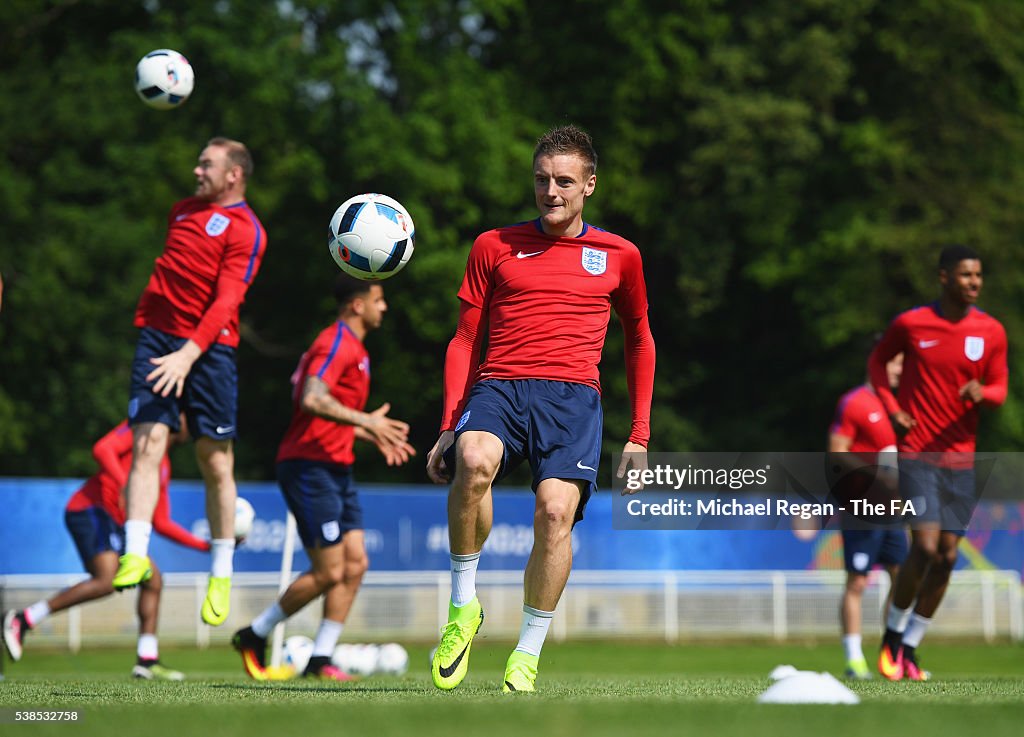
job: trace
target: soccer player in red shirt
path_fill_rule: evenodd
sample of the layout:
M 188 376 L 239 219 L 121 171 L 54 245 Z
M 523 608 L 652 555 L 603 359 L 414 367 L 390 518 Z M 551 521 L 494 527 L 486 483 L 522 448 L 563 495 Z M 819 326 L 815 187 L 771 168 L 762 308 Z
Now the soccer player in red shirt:
M 221 625 L 228 615 L 235 540 L 233 522 L 237 491 L 233 474 L 233 440 L 236 436 L 238 315 L 247 290 L 258 271 L 267 244 L 266 232 L 244 198 L 253 167 L 251 155 L 241 142 L 215 137 L 204 147 L 194 171 L 197 181 L 196 195 L 177 203 L 171 210 L 165 248 L 140 299 L 134 322 L 141 330 L 133 363 L 129 415 L 134 437 L 133 461 L 127 484 L 128 514 L 125 551 L 113 583 L 116 589 L 130 588 L 146 580 L 150 573 L 148 546 L 157 496 L 159 465 L 166 451 L 168 436 L 179 429 L 179 412 L 184 412 L 195 445 L 198 464 L 206 485 L 207 509 L 212 538 L 211 575 L 200 615 L 210 625 Z
M 368 332 L 380 327 L 387 306 L 381 285 L 341 274 L 335 283 L 335 297 L 340 309 L 337 321 L 323 330 L 302 357 L 293 376 L 293 415 L 277 454 L 277 476 L 286 502 L 296 521 L 298 530 L 312 568 L 298 577 L 276 601 L 233 637 L 233 645 L 241 654 L 245 671 L 254 679 L 267 680 L 265 658 L 267 638 L 275 626 L 296 613 L 320 595 L 324 595 L 323 616 L 304 675 L 330 680 L 351 680 L 347 674 L 331 664 L 331 658 L 368 564 L 361 508 L 353 482 L 354 440 L 372 441 L 392 466 L 405 463 L 416 452 L 407 441 L 409 425 L 388 416 L 390 405 L 386 403 L 372 412 L 363 411 L 370 392 L 370 359 L 362 341 Z
M 583 222 L 583 207 L 596 185 L 596 158 L 590 136 L 572 125 L 551 130 L 538 141 L 533 160 L 534 193 L 539 219 L 489 231 L 475 239 L 458 296 L 462 301 L 456 333 L 447 350 L 444 377 L 444 404 L 440 437 L 428 455 L 428 476 L 437 483 L 452 480 L 447 503 L 453 588 L 448 621 L 432 663 L 432 679 L 437 688 L 454 689 L 465 677 L 471 643 L 484 618 L 475 589 L 476 570 L 493 518 L 491 484 L 524 459 L 531 464 L 535 496 L 534 544 L 524 576 L 524 604 L 520 641 L 506 663 L 503 691 L 533 691 L 541 648 L 572 565 L 571 530 L 595 487 L 601 454 L 602 420 L 598 367 L 612 307 L 617 313 L 625 334 L 625 354 L 632 409 L 632 426 L 623 457 L 638 465 L 645 463 L 656 352 L 648 321 L 646 289 L 639 250 L 631 242 Z M 477 365 L 486 332 L 486 357 Z
M 911 548 L 895 583 L 878 664 L 880 672 L 888 679 L 926 680 L 929 674 L 920 668 L 915 652 L 942 599 L 957 558 L 957 547 L 975 505 L 973 458 L 980 407 L 1001 405 L 1006 399 L 1008 378 L 1006 332 L 999 322 L 975 306 L 982 287 L 982 263 L 976 251 L 961 244 L 943 248 L 939 260 L 940 297 L 937 302 L 906 311 L 896 317 L 872 353 L 868 365 L 872 383 L 900 434 L 899 484 L 903 498 L 916 504 L 911 525 Z M 903 351 L 904 366 L 898 399 L 888 389 L 885 372 L 886 361 Z
M 907 554 L 906 533 L 901 526 L 856 525 L 845 523 L 841 531 L 847 577 L 840 609 L 843 645 L 846 659 L 845 676 L 856 679 L 870 679 L 871 672 L 862 650 L 862 601 L 868 575 L 876 563 L 886 567 L 891 581 L 895 581 L 899 565 Z M 845 393 L 838 402 L 834 420 L 829 431 L 828 448 L 830 454 L 843 454 L 852 467 L 852 472 L 843 479 L 853 481 L 842 490 L 863 497 L 868 488 L 881 481 L 880 476 L 888 463 L 879 453 L 891 454 L 891 464 L 896 462 L 897 439 L 886 410 L 870 384 L 865 383 Z M 898 354 L 886 365 L 888 386 L 897 389 L 903 361 L 902 354 Z
M 65 522 L 90 578 L 63 590 L 20 611 L 11 610 L 5 614 L 3 626 L 4 641 L 13 660 L 21 659 L 25 635 L 49 616 L 77 605 L 106 597 L 114 593 L 113 580 L 123 542 L 125 517 L 123 491 L 129 471 L 132 455 L 132 432 L 125 420 L 93 445 L 93 456 L 100 468 L 68 501 L 65 511 Z M 185 675 L 160 664 L 156 632 L 162 586 L 162 579 L 156 564 L 152 562 L 152 576 L 141 584 L 138 600 L 139 634 L 136 664 L 132 672 L 134 678 L 165 680 L 181 680 Z M 169 457 L 161 459 L 157 507 L 152 523 L 156 532 L 179 544 L 202 551 L 211 549 L 208 542 L 194 536 L 171 519 L 168 492 L 171 470 Z M 168 446 L 183 442 L 187 437 L 187 430 L 183 427 L 168 437 Z

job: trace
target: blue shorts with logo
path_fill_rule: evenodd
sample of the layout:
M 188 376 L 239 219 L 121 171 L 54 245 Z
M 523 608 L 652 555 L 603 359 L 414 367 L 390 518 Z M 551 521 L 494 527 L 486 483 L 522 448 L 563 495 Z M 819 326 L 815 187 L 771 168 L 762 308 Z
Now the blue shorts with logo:
M 859 529 L 847 530 L 843 529 L 842 534 L 845 567 L 848 573 L 867 575 L 876 564 L 888 567 L 901 564 L 907 555 L 908 547 L 906 532 L 902 529 Z
M 444 461 L 450 472 L 454 473 L 456 458 L 455 448 L 461 435 L 469 431 L 486 431 L 498 437 L 503 445 L 503 456 L 497 479 L 501 479 L 524 460 L 528 461 L 533 473 L 532 487 L 535 492 L 541 481 L 551 478 L 586 481 L 574 520 L 582 520 L 585 507 L 596 486 L 597 475 L 601 454 L 603 415 L 598 391 L 584 384 L 537 379 L 499 380 L 480 381 L 472 388 L 463 413 L 455 430 L 455 443 L 445 452 Z
M 182 397 L 178 399 L 173 393 L 165 398 L 152 392 L 152 382 L 146 382 L 145 377 L 156 367 L 148 359 L 164 356 L 177 350 L 186 343 L 186 339 L 146 327 L 141 329 L 132 365 L 131 388 L 128 416 L 130 425 L 153 422 L 165 424 L 174 432 L 180 430 L 179 413 L 184 410 L 190 434 L 195 438 L 203 436 L 224 440 L 237 438 L 236 426 L 237 410 L 237 370 L 234 347 L 212 344 L 193 365 L 185 382 Z
M 351 530 L 363 529 L 363 513 L 353 482 L 351 467 L 330 463 L 292 459 L 277 463 L 277 477 L 287 505 L 296 520 L 299 535 L 305 548 L 325 548 L 341 543 L 343 534 Z
M 83 565 L 88 569 L 89 564 L 96 555 L 104 552 L 111 551 L 119 555 L 123 554 L 124 544 L 124 529 L 116 524 L 107 512 L 101 507 L 96 506 L 82 510 L 65 512 L 65 524 L 72 537 Z
M 942 530 L 964 535 L 978 501 L 975 485 L 975 473 L 973 468 L 957 469 L 940 466 L 914 459 L 904 458 L 900 456 L 899 463 L 900 492 L 904 500 L 914 504 L 913 516 L 908 515 L 908 521 L 912 528 L 921 523 L 939 523 Z

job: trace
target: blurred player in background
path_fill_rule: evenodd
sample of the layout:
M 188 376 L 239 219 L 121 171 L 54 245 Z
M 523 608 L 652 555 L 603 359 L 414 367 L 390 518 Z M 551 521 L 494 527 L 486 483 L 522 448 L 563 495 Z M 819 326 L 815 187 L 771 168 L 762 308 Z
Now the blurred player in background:
M 459 296 L 461 305 L 456 333 L 447 350 L 444 377 L 444 403 L 440 437 L 428 455 L 428 476 L 438 484 L 451 480 L 448 507 L 452 584 L 449 619 L 432 662 L 432 680 L 439 689 L 455 689 L 466 675 L 471 644 L 485 617 L 474 586 L 479 559 L 493 521 L 492 483 L 525 459 L 530 461 L 535 495 L 534 544 L 524 575 L 524 601 L 520 639 L 507 662 L 502 691 L 533 691 L 541 649 L 572 565 L 571 533 L 595 487 L 600 458 L 603 422 L 598 367 L 613 306 L 625 332 L 625 357 L 633 420 L 620 474 L 628 462 L 645 465 L 655 364 L 655 347 L 647 318 L 648 305 L 640 252 L 632 242 L 584 223 L 583 207 L 595 188 L 597 158 L 589 135 L 572 125 L 551 130 L 538 141 L 533 160 L 534 195 L 541 216 L 532 221 L 483 233 L 472 246 Z M 488 343 L 486 357 L 479 363 L 485 335 Z
M 361 507 L 353 482 L 354 440 L 373 442 L 391 465 L 403 465 L 416 452 L 407 441 L 409 425 L 387 416 L 391 406 L 386 403 L 369 413 L 363 411 L 370 392 L 370 360 L 363 342 L 367 333 L 380 327 L 387 306 L 381 284 L 340 274 L 335 285 L 335 298 L 340 310 L 337 321 L 323 330 L 303 355 L 293 377 L 293 415 L 276 457 L 278 478 L 287 505 L 296 519 L 298 531 L 312 568 L 300 575 L 276 601 L 233 637 L 233 645 L 241 654 L 246 674 L 259 681 L 268 679 L 265 660 L 267 639 L 273 628 L 323 594 L 323 616 L 310 659 L 303 675 L 337 681 L 350 680 L 350 676 L 333 665 L 330 660 L 368 564 Z
M 899 566 L 907 554 L 906 534 L 902 526 L 891 520 L 872 520 L 865 524 L 855 525 L 847 518 L 841 532 L 847 577 L 840 610 L 842 641 L 846 662 L 845 676 L 856 679 L 870 679 L 871 671 L 862 650 L 862 601 L 869 573 L 876 564 L 884 566 L 890 577 L 890 582 L 895 581 Z M 880 453 L 888 454 L 894 466 L 897 439 L 885 409 L 869 382 L 849 391 L 840 398 L 829 433 L 828 446 L 831 461 L 841 454 L 850 461 L 842 490 L 843 498 L 866 498 L 873 483 L 881 483 L 880 475 L 885 472 L 886 460 Z M 886 366 L 889 387 L 896 391 L 902 370 L 903 354 L 897 354 Z
M 148 548 L 157 496 L 160 463 L 165 453 L 169 435 L 179 430 L 179 413 L 184 412 L 206 488 L 206 510 L 212 537 L 211 574 L 200 616 L 210 625 L 221 625 L 228 616 L 235 541 L 233 521 L 237 493 L 233 472 L 233 440 L 236 436 L 237 392 L 236 348 L 239 342 L 238 323 L 240 306 L 259 268 L 268 241 L 263 227 L 245 200 L 246 186 L 254 165 L 244 144 L 224 138 L 211 139 L 201 153 L 194 174 L 198 180 L 195 195 L 174 205 L 170 213 L 166 246 L 139 301 L 134 324 L 141 329 L 133 364 L 128 418 L 134 434 L 133 460 L 127 488 L 128 510 L 125 551 L 113 583 L 118 590 L 142 584 L 151 574 Z
M 900 439 L 899 483 L 902 497 L 919 505 L 911 522 L 911 548 L 895 582 L 878 663 L 879 671 L 890 680 L 927 680 L 929 674 L 920 667 L 916 651 L 942 599 L 957 558 L 957 546 L 967 526 L 976 501 L 973 461 L 980 406 L 1000 406 L 1008 396 L 1007 335 L 999 322 L 975 306 L 982 287 L 982 263 L 976 251 L 964 245 L 944 247 L 939 258 L 938 278 L 941 288 L 939 301 L 898 314 L 872 353 L 868 365 L 871 382 L 891 417 Z M 889 389 L 885 364 L 902 351 L 905 357 L 898 399 Z
M 21 610 L 5 612 L 3 624 L 4 641 L 13 661 L 21 660 L 25 635 L 51 615 L 77 605 L 106 597 L 114 593 L 113 580 L 124 538 L 125 511 L 123 493 L 132 460 L 132 432 L 125 420 L 93 445 L 93 456 L 100 468 L 68 501 L 65 511 L 65 521 L 85 568 L 92 577 Z M 138 600 L 139 636 L 137 647 L 137 662 L 132 671 L 134 678 L 165 680 L 182 680 L 185 675 L 160 664 L 156 631 L 163 580 L 156 564 L 152 563 L 152 576 L 141 584 Z M 158 499 L 153 521 L 156 532 L 179 544 L 204 552 L 210 550 L 210 543 L 194 536 L 171 519 L 168 492 L 171 470 L 169 458 L 165 455 L 160 462 Z M 183 427 L 169 436 L 167 445 L 172 446 L 187 439 L 187 430 Z

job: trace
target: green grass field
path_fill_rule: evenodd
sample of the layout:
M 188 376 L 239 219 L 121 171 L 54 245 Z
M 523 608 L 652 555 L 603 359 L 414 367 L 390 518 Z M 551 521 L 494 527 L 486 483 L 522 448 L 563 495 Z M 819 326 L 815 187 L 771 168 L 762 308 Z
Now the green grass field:
M 753 644 L 709 644 L 551 643 L 544 648 L 537 694 L 501 695 L 499 685 L 510 644 L 480 640 L 474 645 L 470 675 L 456 692 L 439 692 L 430 685 L 426 647 L 410 647 L 410 672 L 402 678 L 371 678 L 349 686 L 292 681 L 261 685 L 244 678 L 236 655 L 226 648 L 206 651 L 164 649 L 163 662 L 189 673 L 185 683 L 134 682 L 127 677 L 134 655 L 128 650 L 85 651 L 79 654 L 28 651 L 20 664 L 7 663 L 5 681 L 0 684 L 0 711 L 15 708 L 83 709 L 83 720 L 74 724 L 0 724 L 0 734 L 119 734 L 146 736 L 319 735 L 481 735 L 488 737 L 547 735 L 723 734 L 759 737 L 810 735 L 911 735 L 922 737 L 1020 735 L 1024 729 L 1024 646 L 932 642 L 921 651 L 924 663 L 937 676 L 930 683 L 888 683 L 877 680 L 850 686 L 863 698 L 859 706 L 776 706 L 755 704 L 756 696 L 771 684 L 766 674 L 778 663 L 839 674 L 841 654 L 837 643 L 775 645 Z

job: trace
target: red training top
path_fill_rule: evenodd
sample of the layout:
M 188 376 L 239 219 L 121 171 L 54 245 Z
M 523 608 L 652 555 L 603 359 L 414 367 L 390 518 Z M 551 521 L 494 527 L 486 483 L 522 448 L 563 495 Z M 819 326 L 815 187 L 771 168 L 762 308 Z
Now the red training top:
M 301 398 L 307 377 L 314 376 L 325 382 L 329 388 L 331 396 L 346 407 L 360 411 L 365 407 L 370 392 L 370 359 L 365 347 L 344 322 L 340 320 L 321 332 L 301 358 L 298 366 L 291 379 L 293 386 L 293 411 L 291 421 L 279 446 L 277 461 L 296 459 L 351 465 L 355 459 L 353 448 L 355 436 L 355 426 L 341 424 L 305 412 L 301 407 Z
M 170 213 L 165 250 L 156 260 L 152 275 L 139 301 L 134 321 L 135 327 L 150 327 L 175 336 L 193 339 L 204 352 L 213 343 L 236 347 L 239 342 L 238 326 L 239 310 L 249 286 L 256 275 L 266 248 L 267 238 L 262 224 L 245 201 L 225 208 L 193 196 L 175 204 Z
M 463 304 L 458 330 L 447 351 L 445 369 L 445 393 L 442 430 L 454 428 L 473 382 L 488 379 L 540 379 L 587 384 L 600 391 L 598 370 L 612 306 L 616 311 L 625 330 L 627 373 L 632 405 L 631 441 L 647 446 L 656 349 L 647 320 L 648 303 L 640 253 L 634 244 L 614 234 L 585 224 L 579 237 L 557 237 L 545 234 L 537 220 L 485 232 L 477 238 L 469 254 L 464 280 L 458 294 Z M 488 346 L 485 360 L 476 366 L 483 338 L 482 320 L 486 320 Z
M 871 388 L 861 385 L 849 391 L 841 397 L 837 405 L 835 416 L 829 432 L 852 440 L 849 452 L 866 453 L 876 453 L 886 449 L 895 450 L 897 442 L 896 435 L 884 406 L 879 398 Z
M 1000 406 L 1006 399 L 1008 379 L 1006 333 L 1000 322 L 973 306 L 964 318 L 954 323 L 942 316 L 938 303 L 910 309 L 897 316 L 871 354 L 867 365 L 871 381 L 889 415 L 901 409 L 910 414 L 918 423 L 900 440 L 899 449 L 904 452 L 971 454 L 975 450 L 979 406 L 960 397 L 959 390 L 973 378 L 983 383 L 983 403 Z M 901 351 L 905 354 L 898 398 L 889 391 L 885 368 L 886 363 Z M 955 466 L 971 466 L 970 459 L 951 459 L 948 464 Z

